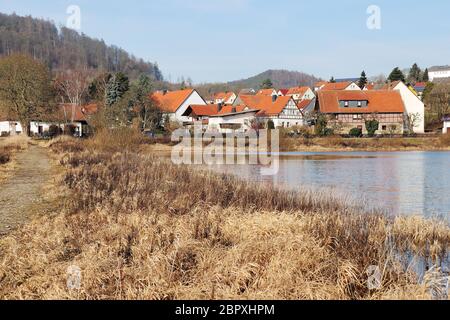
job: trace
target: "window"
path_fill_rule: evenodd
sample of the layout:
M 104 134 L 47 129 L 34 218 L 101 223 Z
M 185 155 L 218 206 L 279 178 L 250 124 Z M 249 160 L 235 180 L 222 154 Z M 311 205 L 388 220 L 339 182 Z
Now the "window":
M 382 131 L 386 131 L 387 130 L 387 126 L 385 125 L 382 126 Z
M 345 101 L 344 106 L 347 107 L 349 106 L 349 101 Z

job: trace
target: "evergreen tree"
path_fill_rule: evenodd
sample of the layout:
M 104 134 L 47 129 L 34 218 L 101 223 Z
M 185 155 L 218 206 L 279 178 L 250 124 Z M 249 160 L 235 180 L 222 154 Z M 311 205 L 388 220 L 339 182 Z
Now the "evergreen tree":
M 329 82 L 332 83 L 336 83 L 336 81 L 334 77 L 335 76 L 332 76 Z
M 365 71 L 362 71 L 361 76 L 358 82 L 358 86 L 362 89 L 367 85 L 368 81 Z
M 422 76 L 422 72 L 417 63 L 414 63 L 410 70 L 408 77 L 408 82 L 413 83 L 415 83 L 421 81 Z
M 405 77 L 402 71 L 397 67 L 395 68 L 394 68 L 390 75 L 389 74 L 388 80 L 392 82 L 395 81 L 405 81 Z
M 261 89 L 269 89 L 273 88 L 274 85 L 273 84 L 271 80 L 272 79 L 266 79 L 266 81 L 265 79 L 261 85 Z
M 111 106 L 118 102 L 129 89 L 129 80 L 127 76 L 122 73 L 118 73 L 113 75 L 109 81 L 106 87 L 106 105 Z
M 424 72 L 422 77 L 422 81 L 427 82 L 429 82 L 429 71 L 427 67 Z

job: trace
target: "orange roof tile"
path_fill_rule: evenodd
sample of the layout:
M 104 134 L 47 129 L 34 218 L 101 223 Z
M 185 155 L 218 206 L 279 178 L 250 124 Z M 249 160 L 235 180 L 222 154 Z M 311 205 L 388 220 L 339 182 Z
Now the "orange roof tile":
M 157 102 L 161 110 L 165 112 L 175 113 L 181 106 L 191 95 L 195 90 L 193 89 L 184 89 L 186 90 L 173 91 L 165 93 L 161 92 L 154 92 L 153 97 Z
M 275 90 L 273 89 L 262 89 L 258 91 L 257 94 L 257 95 L 261 95 L 270 96 L 274 93 Z
M 225 102 L 229 100 L 234 94 L 234 92 L 219 92 L 221 93 L 217 93 L 214 97 L 215 100 L 223 100 Z
M 297 103 L 297 107 L 301 110 L 302 110 L 310 105 L 313 100 L 302 100 Z
M 311 88 L 307 87 L 298 87 L 294 88 L 290 88 L 287 94 L 285 95 L 300 95 L 302 96 Z
M 326 91 L 320 90 L 318 94 L 320 109 L 321 113 L 404 113 L 405 109 L 403 101 L 399 92 L 397 91 L 388 91 L 384 90 L 376 91 L 344 91 L 340 90 L 336 91 Z M 368 107 L 362 108 L 341 108 L 339 102 L 341 101 L 368 101 Z
M 191 105 L 190 108 L 192 113 L 191 114 L 198 116 L 208 116 L 215 115 L 218 113 L 219 105 L 215 104 L 211 104 L 209 105 Z M 189 107 L 188 110 L 185 112 L 188 112 L 189 111 Z
M 278 97 L 275 102 L 271 96 L 265 96 L 261 95 L 257 96 L 245 95 L 241 95 L 242 104 L 251 109 L 260 110 L 260 112 L 269 115 L 277 115 L 281 113 L 292 99 L 292 97 L 288 96 Z
M 327 91 L 336 90 L 344 90 L 352 84 L 352 82 L 341 82 L 337 83 L 329 83 L 325 84 L 325 85 L 321 90 Z

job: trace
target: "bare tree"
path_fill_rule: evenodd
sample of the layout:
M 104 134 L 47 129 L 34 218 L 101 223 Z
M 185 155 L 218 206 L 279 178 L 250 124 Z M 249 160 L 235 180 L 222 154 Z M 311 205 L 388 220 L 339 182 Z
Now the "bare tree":
M 82 105 L 84 99 L 88 92 L 89 86 L 94 75 L 94 71 L 90 70 L 80 69 L 71 69 L 59 72 L 58 71 L 55 81 L 55 86 L 61 103 L 68 103 L 72 105 L 72 109 L 71 112 L 64 108 L 64 114 L 66 122 L 72 122 L 75 116 L 76 108 Z
M 52 92 L 50 82 L 50 75 L 48 69 L 42 64 L 28 56 L 24 55 L 14 55 L 0 59 L 0 101 L 7 114 L 16 117 L 20 122 L 24 131 L 28 136 L 31 121 L 40 119 L 51 112 L 51 98 Z

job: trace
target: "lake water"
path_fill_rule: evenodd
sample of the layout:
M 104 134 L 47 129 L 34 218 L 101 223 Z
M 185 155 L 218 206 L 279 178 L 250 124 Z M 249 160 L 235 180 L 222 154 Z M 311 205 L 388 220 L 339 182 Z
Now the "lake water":
M 316 190 L 328 190 L 338 196 L 345 195 L 357 200 L 364 201 L 371 206 L 384 209 L 394 214 L 417 215 L 450 219 L 450 152 L 406 152 L 384 153 L 348 152 L 344 153 L 280 153 L 280 168 L 278 174 L 271 176 L 261 176 L 261 167 L 250 165 L 217 166 L 213 167 L 216 171 L 235 174 L 244 179 L 266 183 L 272 183 L 281 187 L 295 189 L 310 188 Z

